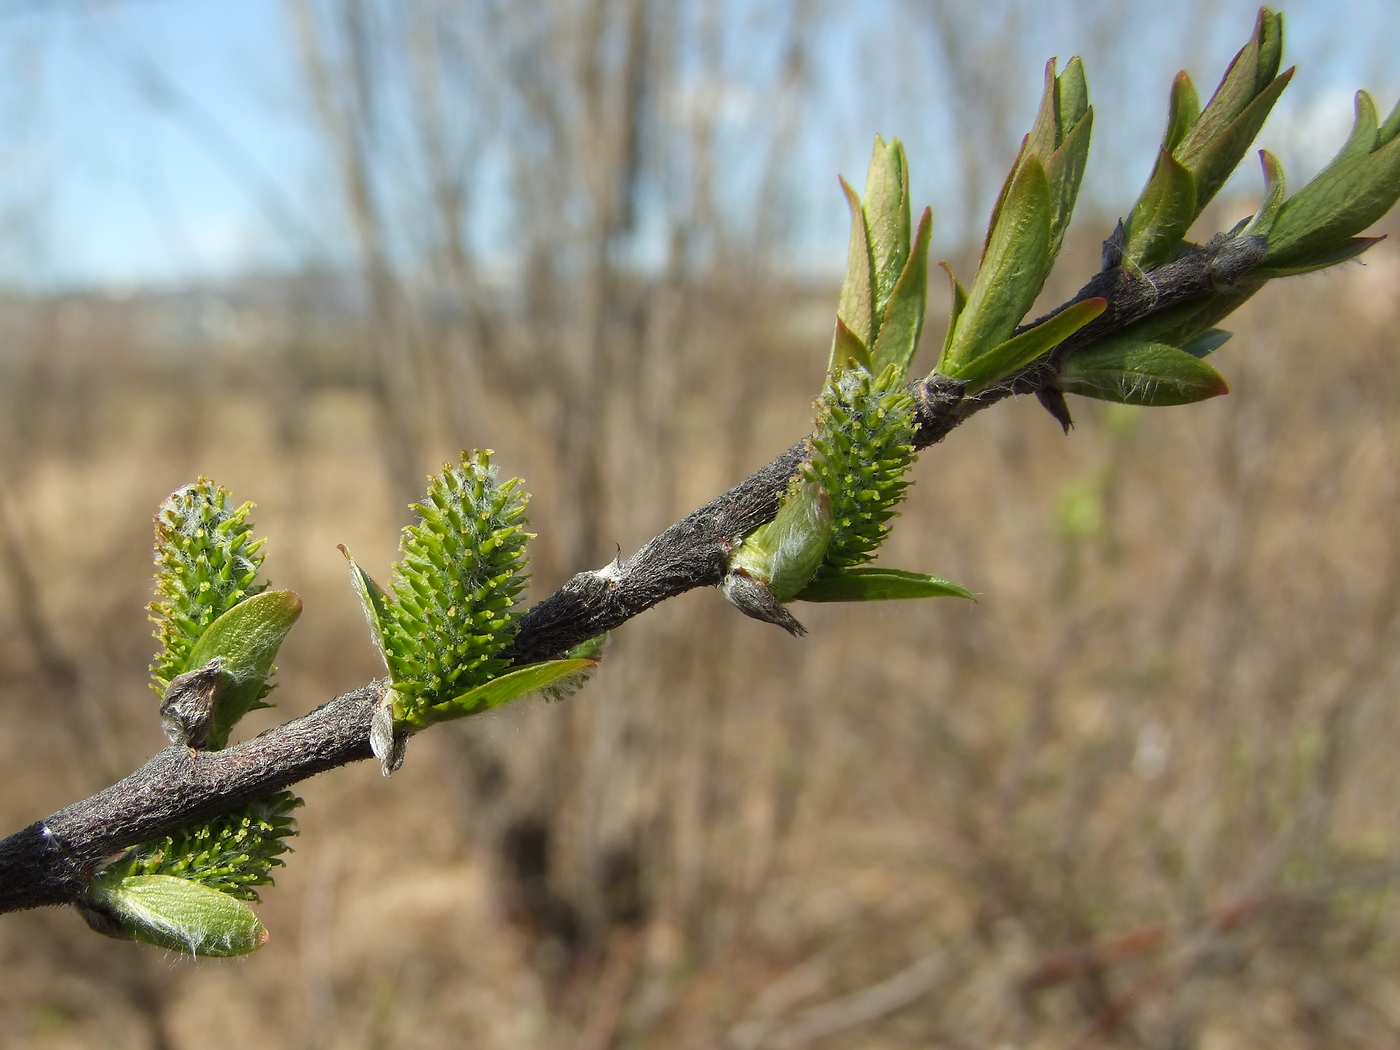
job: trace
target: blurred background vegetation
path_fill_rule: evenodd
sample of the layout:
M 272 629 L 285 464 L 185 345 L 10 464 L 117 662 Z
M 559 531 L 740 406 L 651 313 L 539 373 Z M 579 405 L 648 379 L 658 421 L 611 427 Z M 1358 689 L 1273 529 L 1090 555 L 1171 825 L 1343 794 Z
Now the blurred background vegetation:
M 1235 393 L 1220 402 L 1144 413 L 1082 402 L 1069 440 L 1035 404 L 1000 405 L 925 454 L 888 560 L 966 583 L 982 600 L 803 609 L 805 641 L 743 619 L 711 593 L 687 594 L 621 629 L 595 682 L 568 703 L 525 705 L 423 734 L 392 781 L 367 762 L 305 783 L 299 849 L 261 909 L 273 942 L 246 961 L 198 963 L 93 936 L 71 910 L 5 916 L 0 923 L 0 1043 L 15 1047 L 604 1048 L 1377 1046 L 1400 1040 L 1397 680 L 1400 675 L 1400 394 L 1400 258 L 1388 241 L 1342 271 L 1276 284 L 1238 314 L 1220 363 Z M 859 181 L 876 130 L 907 142 L 917 204 L 934 203 L 938 254 L 969 276 L 992 195 L 1035 111 L 1044 59 L 1084 54 L 1098 119 L 1077 227 L 1046 300 L 1064 298 L 1097 267 L 1098 247 L 1149 171 L 1172 73 L 1186 66 L 1207 93 L 1254 22 L 1250 3 L 760 0 L 298 0 L 247 3 L 0 3 L 0 621 L 0 814 L 8 831 L 108 784 L 164 744 L 148 682 L 151 515 L 164 494 L 203 473 L 253 501 L 274 584 L 300 591 L 308 609 L 282 653 L 273 725 L 379 673 L 336 543 L 381 575 L 423 476 L 462 447 L 486 446 L 534 492 L 534 596 L 637 545 L 804 434 L 826 359 L 847 224 L 835 174 Z M 1301 2 L 1287 8 L 1286 62 L 1301 72 L 1262 136 L 1299 186 L 1346 137 L 1352 89 L 1368 86 L 1386 109 L 1400 91 L 1400 13 L 1392 4 Z M 1250 164 L 1197 231 L 1205 236 L 1251 211 L 1260 182 Z M 941 339 L 945 295 L 934 285 L 928 339 Z

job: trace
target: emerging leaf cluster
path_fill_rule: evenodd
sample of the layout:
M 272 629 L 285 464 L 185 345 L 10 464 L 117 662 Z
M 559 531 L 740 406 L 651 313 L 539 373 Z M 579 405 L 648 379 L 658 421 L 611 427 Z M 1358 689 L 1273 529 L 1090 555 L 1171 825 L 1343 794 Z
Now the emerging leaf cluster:
M 1267 151 L 1260 151 L 1266 177 L 1266 199 L 1244 232 L 1265 237 L 1269 249 L 1261 268 L 1265 276 L 1280 276 L 1310 272 L 1355 257 L 1375 243 L 1377 239 L 1353 236 L 1383 216 L 1400 197 L 1400 102 L 1380 124 L 1376 107 L 1368 92 L 1357 91 L 1355 98 L 1355 120 L 1351 135 L 1333 160 L 1297 194 L 1286 200 L 1282 167 Z
M 1082 62 L 1072 58 L 1061 75 L 1048 62 L 1040 108 L 997 198 L 976 276 L 968 290 L 953 275 L 950 320 L 935 373 L 971 396 L 1022 373 L 1062 425 L 1070 424 L 1065 392 L 1144 407 L 1186 404 L 1228 392 L 1224 379 L 1203 359 L 1230 338 L 1217 324 L 1272 278 L 1329 266 L 1363 252 L 1374 240 L 1356 236 L 1400 198 L 1400 106 L 1382 123 L 1368 94 L 1358 93 L 1354 131 L 1333 162 L 1299 194 L 1286 200 L 1281 167 L 1263 152 L 1267 194 L 1257 213 L 1203 249 L 1184 240 L 1187 230 L 1237 167 L 1293 73 L 1281 72 L 1282 18 L 1261 8 L 1250 41 L 1239 51 L 1204 109 L 1185 72 L 1173 82 L 1167 126 L 1152 175 L 1131 212 L 1105 246 L 1104 267 L 1120 284 L 1153 278 L 1146 272 L 1193 252 L 1224 277 L 1208 291 L 1172 308 L 1157 310 L 1105 337 L 1088 328 L 1107 308 L 1107 299 L 1089 295 L 1031 324 L 1021 324 L 1043 287 L 1065 237 L 1085 169 L 1093 120 Z M 914 454 L 913 402 L 903 388 L 923 324 L 930 214 L 926 209 L 915 233 L 908 204 L 908 163 L 900 143 L 877 140 L 862 199 L 842 181 L 852 217 L 850 239 L 826 386 L 820 397 L 810 456 L 786 492 L 772 521 L 742 538 L 733 550 L 721 589 L 742 611 L 800 634 L 801 626 L 781 606 L 789 600 L 862 600 L 965 592 L 946 581 L 865 566 L 885 537 Z
M 1179 307 L 1162 311 L 1063 357 L 1053 383 L 1058 390 L 1125 404 L 1155 406 L 1186 404 L 1228 392 L 1224 379 L 1203 360 L 1231 336 L 1214 326 L 1274 278 L 1321 269 L 1358 256 L 1377 240 L 1356 235 L 1387 212 L 1400 196 L 1400 105 L 1381 123 L 1373 100 L 1363 91 L 1356 95 L 1356 119 L 1351 135 L 1331 163 L 1297 194 L 1287 198 L 1282 165 L 1266 150 L 1260 151 L 1266 189 L 1260 208 L 1210 245 L 1225 252 L 1250 252 L 1258 261 L 1243 278 Z M 1186 232 L 1242 159 L 1294 71 L 1279 72 L 1283 40 L 1282 16 L 1261 7 L 1251 39 L 1237 54 L 1204 110 L 1189 76 L 1182 71 L 1173 82 L 1166 129 L 1152 175 L 1126 220 L 1106 247 L 1105 266 L 1134 276 L 1199 248 L 1185 241 Z
M 841 291 L 829 368 L 833 373 L 854 366 L 876 374 L 893 364 L 904 374 L 917 349 L 926 310 L 927 292 L 927 256 L 932 229 L 932 210 L 924 209 L 911 245 L 911 217 L 908 164 L 903 145 L 897 140 L 886 142 L 877 136 L 862 200 L 844 179 L 840 180 L 852 216 L 846 272 Z
M 1171 89 L 1167 124 L 1156 164 L 1119 237 L 1122 264 L 1136 270 L 1149 269 L 1171 259 L 1180 249 L 1188 229 L 1238 166 L 1292 76 L 1291 68 L 1279 74 L 1283 41 L 1282 16 L 1261 7 L 1251 40 L 1236 54 L 1210 101 L 1202 111 L 1195 86 L 1186 71 L 1178 74 Z
M 160 648 L 151 666 L 154 690 L 162 694 L 173 678 L 191 669 L 190 659 L 198 640 L 215 620 L 243 600 L 264 590 L 268 584 L 256 582 L 262 562 L 262 540 L 254 539 L 247 519 L 252 503 L 231 507 L 229 491 L 204 477 L 176 491 L 162 505 L 156 517 L 156 599 L 148 606 Z
M 805 628 L 783 607 L 788 600 L 847 601 L 967 594 L 963 589 L 938 578 L 893 570 L 856 568 L 871 560 L 884 539 L 907 484 L 903 477 L 914 461 L 914 399 L 904 388 L 924 323 L 927 295 L 927 255 L 932 226 L 931 212 L 925 208 L 916 231 L 912 229 L 907 160 L 901 143 L 877 137 L 862 199 L 842 180 L 851 214 L 850 240 L 826 383 L 816 402 L 817 413 L 807 458 L 785 494 L 774 519 L 743 538 L 733 551 L 720 589 L 743 612 L 801 635 Z
M 1039 325 L 1016 335 L 1017 326 L 1038 296 L 1058 254 L 1075 204 L 1087 160 L 1093 117 L 1082 63 L 1075 57 L 1057 77 L 1053 59 L 1046 67 L 1044 91 L 1035 124 L 1026 138 L 1001 190 L 988 227 L 983 254 L 970 292 L 948 270 L 954 296 L 949 325 L 936 372 L 965 384 L 972 392 L 991 384 L 1039 357 L 1103 312 L 1104 300 L 1090 299 L 1076 304 Z
M 847 270 L 843 281 L 829 373 L 818 400 L 809 456 L 772 524 L 746 540 L 733 564 L 768 585 L 777 600 L 847 601 L 965 594 L 963 589 L 938 578 L 894 570 L 856 569 L 874 558 L 907 487 L 905 475 L 914 462 L 914 398 L 904 389 L 924 324 L 927 300 L 927 256 L 932 228 L 932 212 L 925 208 L 912 238 L 908 164 L 901 142 L 876 139 L 862 200 L 843 182 L 852 218 Z M 796 541 L 791 523 L 809 521 L 806 549 Z M 820 512 L 795 513 L 796 503 L 814 504 Z

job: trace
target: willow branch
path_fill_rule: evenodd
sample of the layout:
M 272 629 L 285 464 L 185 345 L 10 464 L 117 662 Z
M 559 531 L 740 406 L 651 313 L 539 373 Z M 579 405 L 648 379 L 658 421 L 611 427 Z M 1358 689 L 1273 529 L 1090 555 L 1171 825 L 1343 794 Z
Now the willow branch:
M 199 822 L 327 770 L 371 757 L 368 739 L 371 717 L 386 684 L 377 680 L 250 740 L 224 750 L 193 753 L 185 747 L 167 747 L 122 781 L 0 841 L 0 912 L 68 903 L 78 900 L 95 864 L 125 848 Z M 651 540 L 631 557 L 576 576 L 525 614 L 507 655 L 517 666 L 559 656 L 581 642 L 618 627 L 660 602 L 695 588 L 720 584 L 733 546 L 749 532 L 773 518 L 782 495 L 807 453 L 804 440 Z M 1152 271 L 1131 275 L 1116 267 L 1097 274 L 1070 303 L 1096 295 L 1109 301 L 1103 315 L 1073 337 L 1073 348 L 1097 341 L 1155 313 L 1196 300 L 1241 281 L 1262 259 L 1263 247 L 1256 237 L 1218 238 Z M 931 447 L 972 415 L 1009 396 L 1047 392 L 1057 362 L 1042 359 L 997 385 L 967 397 L 961 385 L 938 376 L 911 384 L 918 406 L 916 448 Z
M 697 587 L 718 585 L 726 572 L 729 554 L 736 541 L 775 516 L 780 499 L 806 455 L 805 439 L 719 497 L 695 511 L 650 541 L 630 559 L 616 561 L 600 571 L 580 573 L 524 615 L 518 636 L 506 653 L 518 664 L 560 657 L 572 646 L 618 626 L 661 601 Z M 1220 238 L 1150 272 L 1131 275 L 1118 268 L 1097 273 L 1076 296 L 1052 313 L 1088 297 L 1104 297 L 1108 303 L 1102 315 L 1055 349 L 1055 358 L 1107 337 L 1144 318 L 1235 285 L 1260 263 L 1265 249 L 1259 237 Z M 1010 396 L 1045 392 L 1054 376 L 1056 362 L 1039 360 L 998 384 L 968 397 L 960 384 L 937 375 L 910 385 L 918 406 L 915 445 L 920 450 L 937 443 L 973 415 Z

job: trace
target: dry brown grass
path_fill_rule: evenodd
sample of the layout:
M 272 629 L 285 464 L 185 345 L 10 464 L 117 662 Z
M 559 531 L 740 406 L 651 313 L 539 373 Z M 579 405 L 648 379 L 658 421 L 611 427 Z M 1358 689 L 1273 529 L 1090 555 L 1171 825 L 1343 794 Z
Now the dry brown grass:
M 910 502 L 883 560 L 951 575 L 982 600 L 803 609 L 807 640 L 743 620 L 711 593 L 688 594 L 619 631 L 597 680 L 567 705 L 529 705 L 423 735 L 391 781 L 365 763 L 306 783 L 298 851 L 261 908 L 273 942 L 247 961 L 195 962 L 93 936 L 70 911 L 6 915 L 0 923 L 0 1043 L 8 1047 L 762 1047 L 1377 1046 L 1400 1034 L 1392 876 L 1397 872 L 1396 678 L 1400 671 L 1400 376 L 1393 333 L 1400 320 L 1400 255 L 1383 245 L 1365 267 L 1279 284 L 1241 312 L 1221 359 L 1234 395 L 1195 407 L 1138 413 L 1084 403 L 1068 441 L 1033 403 L 998 406 L 922 456 Z M 31 324 L 32 360 L 69 365 L 7 378 L 6 508 L 41 596 L 37 617 L 0 602 L 0 818 L 11 831 L 104 784 L 164 743 L 146 683 L 149 516 L 168 490 L 202 472 L 255 501 L 273 581 L 302 593 L 308 610 L 280 660 L 279 720 L 371 678 L 377 670 L 335 544 L 347 543 L 366 566 L 387 565 L 399 523 L 368 397 L 349 380 L 311 379 L 288 407 L 278 366 L 151 369 L 109 324 L 103 358 L 87 357 L 69 328 Z M 608 535 L 627 550 L 801 434 L 819 378 L 822 335 L 717 311 L 693 311 L 664 443 L 652 448 L 622 414 L 610 419 Z M 529 399 L 497 410 L 497 461 L 528 478 L 543 552 L 539 594 L 575 569 L 547 546 L 571 511 Z M 33 631 L 47 629 L 80 678 L 66 691 L 34 657 Z

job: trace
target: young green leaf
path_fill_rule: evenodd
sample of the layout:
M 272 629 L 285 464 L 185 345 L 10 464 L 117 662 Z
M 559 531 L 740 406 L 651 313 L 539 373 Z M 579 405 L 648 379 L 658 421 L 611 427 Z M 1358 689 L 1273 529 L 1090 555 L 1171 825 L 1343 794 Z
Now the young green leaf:
M 1238 52 L 1205 110 L 1201 110 L 1194 85 L 1183 71 L 1173 81 L 1166 129 L 1153 173 L 1135 205 L 1124 228 L 1123 250 L 1111 263 L 1147 270 L 1171 259 L 1190 226 L 1232 174 L 1292 76 L 1292 70 L 1277 74 L 1282 46 L 1282 18 L 1261 7 L 1251 41 Z
M 954 301 L 936 373 L 960 379 L 980 358 L 1007 342 L 1039 293 L 1058 252 L 1074 207 L 1087 160 L 1093 115 L 1082 63 L 1077 57 L 1056 77 L 1054 59 L 1045 66 L 1045 86 L 1037 116 L 1001 189 L 990 219 L 982 260 L 968 293 L 949 271 Z M 874 354 L 876 369 L 899 357 Z
M 873 364 L 869 351 L 858 335 L 846 327 L 839 315 L 836 324 L 829 367 L 829 371 L 838 371 L 850 368 L 858 368 L 868 372 L 872 370 Z
M 879 328 L 896 283 L 905 269 L 910 253 L 911 216 L 909 199 L 907 162 L 902 145 L 897 139 L 888 143 L 877 135 L 868 172 L 862 209 L 868 241 L 872 278 L 872 323 L 867 345 L 878 339 Z
M 966 308 L 968 297 L 967 288 L 958 280 L 947 261 L 939 264 L 945 272 L 950 282 L 951 296 L 949 322 L 940 356 L 940 369 L 944 360 L 948 357 L 951 344 L 957 329 L 959 318 Z
M 220 660 L 223 673 L 237 682 L 267 679 L 278 650 L 301 614 L 303 607 L 300 597 L 291 590 L 263 591 L 243 601 L 215 620 L 202 635 L 192 651 L 192 663 L 201 666 L 217 656 Z
M 934 576 L 905 571 L 873 567 L 856 567 L 814 580 L 796 596 L 796 600 L 815 602 L 844 602 L 913 599 L 954 596 L 975 600 L 973 594 L 956 583 Z
M 1393 138 L 1369 153 L 1349 156 L 1329 165 L 1312 181 L 1282 205 L 1267 237 L 1268 253 L 1261 266 L 1266 269 L 1300 272 L 1299 267 L 1311 268 L 1332 251 L 1382 217 L 1400 197 L 1400 137 Z
M 994 226 L 1017 171 L 1031 158 L 1037 158 L 1044 167 L 1050 188 L 1050 257 L 1057 256 L 1072 213 L 1087 160 L 1093 118 L 1082 61 L 1077 56 L 1068 63 L 1064 73 L 1056 77 L 1054 58 L 1045 67 L 1045 85 L 1036 119 L 1023 145 L 1012 173 L 1003 189 L 993 219 Z
M 1038 158 L 1025 159 L 1006 195 L 969 296 L 937 370 L 956 379 L 974 360 L 1006 341 L 1038 295 L 1052 262 L 1049 255 L 1051 214 L 1048 178 Z
M 1023 144 L 1021 152 L 1022 157 L 1036 156 L 1041 158 L 1042 162 L 1054 152 L 1062 139 L 1062 115 L 1059 96 L 1059 81 L 1056 75 L 1056 60 L 1052 58 L 1046 62 L 1043 74 L 1043 91 L 1034 123 Z
M 1178 157 L 1192 171 L 1196 181 L 1196 205 L 1198 215 L 1213 198 L 1237 167 L 1257 136 L 1278 98 L 1291 80 L 1294 71 L 1290 68 L 1269 82 L 1239 115 L 1236 119 L 1205 145 L 1204 149 L 1190 162 Z
M 1126 264 L 1140 270 L 1150 269 L 1168 260 L 1185 235 L 1197 215 L 1195 178 L 1189 170 L 1163 148 L 1147 185 L 1135 205 L 1124 227 L 1123 257 Z
M 201 668 L 218 658 L 221 675 L 214 692 L 213 716 L 208 742 L 209 749 L 218 750 L 225 746 L 231 729 L 250 710 L 268 706 L 260 701 L 272 690 L 267 682 L 280 646 L 301 614 L 303 602 L 294 591 L 263 591 L 241 602 L 215 620 L 203 633 L 193 648 L 189 658 L 193 666 Z
M 1058 255 L 1073 212 L 1083 175 L 1087 165 L 1093 121 L 1093 110 L 1086 111 L 1065 137 L 1063 143 L 1046 159 L 1046 172 L 1050 190 L 1051 212 L 1050 253 L 1052 260 Z M 1070 67 L 1078 66 L 1078 59 L 1074 59 Z
M 843 178 L 840 183 L 851 214 L 851 222 L 847 264 L 838 307 L 838 321 L 867 347 L 873 342 L 873 304 L 874 286 L 873 265 L 865 216 L 859 196 Z M 839 367 L 833 346 L 833 368 Z
M 903 374 L 907 372 L 918 347 L 926 311 L 928 278 L 927 260 L 932 228 L 932 212 L 926 208 L 921 216 L 912 248 L 884 309 L 880 329 L 867 366 L 867 371 L 877 374 L 893 363 Z
M 1400 101 L 1397 101 L 1391 112 L 1378 129 L 1376 148 L 1383 146 L 1400 134 Z
M 1219 329 L 1208 329 L 1183 345 L 1180 349 L 1196 358 L 1204 358 L 1216 350 L 1231 338 L 1233 333 Z
M 952 377 L 964 381 L 971 391 L 975 391 L 1015 372 L 1050 350 L 1100 315 L 1107 305 L 1107 300 L 1098 297 L 1083 300 L 1068 307 L 1040 324 L 1017 335 L 973 361 L 964 369 Z
M 1251 40 L 1236 55 L 1209 102 L 1172 150 L 1173 155 L 1196 176 L 1197 210 L 1204 208 L 1238 164 L 1292 73 L 1278 74 L 1282 50 L 1282 17 L 1261 7 Z
M 1089 115 L 1088 87 L 1082 60 L 1076 55 L 1067 64 L 1063 74 L 1056 78 L 1055 88 L 1058 112 L 1058 127 L 1061 140 L 1076 127 L 1080 120 Z M 1050 73 L 1054 71 L 1053 60 L 1049 65 Z
M 437 722 L 479 713 L 498 706 L 532 692 L 545 690 L 559 681 L 589 670 L 597 664 L 594 660 L 576 658 L 543 662 L 525 666 L 498 676 L 485 683 L 439 703 L 419 710 L 407 716 L 404 722 L 415 731 Z
M 1166 151 L 1174 155 L 1187 134 L 1200 115 L 1200 106 L 1198 93 L 1189 75 L 1184 70 L 1179 72 L 1173 82 L 1170 98 L 1168 120 L 1161 147 Z
M 571 648 L 565 655 L 564 660 L 582 660 L 582 664 L 577 670 L 564 673 L 537 690 L 544 699 L 551 701 L 561 701 L 575 694 L 593 675 L 609 642 L 610 634 L 604 633 L 587 640 Z
M 1068 63 L 1064 73 L 1056 77 L 1054 58 L 1047 62 L 1044 75 L 1044 88 L 1034 124 L 1025 138 L 995 202 L 984 243 L 984 257 L 988 251 L 1004 207 L 1018 178 L 1029 161 L 1037 159 L 1044 169 L 1050 186 L 1050 257 L 1056 256 L 1074 206 L 1087 158 L 1093 115 L 1088 103 L 1088 91 L 1082 61 L 1076 56 Z
M 1334 266 L 1358 257 L 1385 237 L 1351 237 L 1331 246 L 1308 253 L 1306 257 L 1294 262 L 1276 266 L 1265 266 L 1257 268 L 1251 276 L 1261 279 L 1267 279 L 1311 273 Z
M 338 547 L 349 564 L 352 584 L 360 600 L 363 611 L 371 631 L 372 642 L 388 669 L 388 662 L 384 639 L 386 626 L 390 618 L 388 607 L 390 599 L 373 579 L 358 566 L 347 547 L 341 543 Z
M 1286 196 L 1286 182 L 1282 165 L 1274 155 L 1267 150 L 1260 150 L 1259 153 L 1265 184 L 1264 198 L 1252 219 L 1242 232 L 1247 235 L 1268 237 Z
M 777 602 L 788 602 L 811 578 L 823 561 L 832 537 L 832 503 L 826 492 L 814 476 L 794 479 L 774 519 L 748 535 L 734 551 L 729 560 L 729 572 L 743 572 L 766 585 Z
M 1373 100 L 1365 90 L 1357 90 L 1354 100 L 1355 117 L 1353 127 L 1348 139 L 1330 163 L 1335 166 L 1355 157 L 1364 156 L 1374 151 L 1379 144 L 1378 114 Z
M 1148 406 L 1166 406 L 1186 404 L 1229 393 L 1223 378 L 1202 360 L 1180 349 L 1162 344 L 1134 344 L 1120 338 L 1103 342 L 1071 355 L 1063 364 L 1055 385 L 1062 391 L 1124 404 Z
M 165 875 L 137 875 L 121 877 L 98 876 L 90 883 L 80 908 L 92 928 L 112 936 L 125 937 L 171 950 L 198 956 L 224 958 L 248 954 L 266 944 L 269 934 L 248 906 L 229 894 L 189 880 Z

